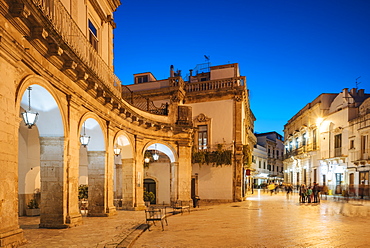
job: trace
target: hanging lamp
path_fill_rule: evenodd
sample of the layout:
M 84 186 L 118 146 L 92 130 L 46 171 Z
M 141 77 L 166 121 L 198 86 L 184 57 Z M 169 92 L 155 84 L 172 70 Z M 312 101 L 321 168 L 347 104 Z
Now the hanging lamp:
M 35 125 L 39 114 L 36 112 L 31 111 L 31 95 L 30 93 L 32 89 L 33 88 L 29 87 L 27 88 L 28 92 L 28 112 L 27 110 L 21 114 L 26 125 L 30 129 Z

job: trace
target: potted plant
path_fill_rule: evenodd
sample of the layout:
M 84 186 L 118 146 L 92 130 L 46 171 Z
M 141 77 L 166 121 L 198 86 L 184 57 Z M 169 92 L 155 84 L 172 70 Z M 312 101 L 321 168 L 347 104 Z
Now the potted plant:
M 26 214 L 28 216 L 39 216 L 40 214 L 40 209 L 38 203 L 35 198 L 32 198 L 27 205 Z
M 88 206 L 88 185 L 81 184 L 78 189 L 79 191 L 78 200 L 79 198 L 79 205 L 80 213 L 85 216 L 86 214 L 87 216 Z
M 151 203 L 155 203 L 154 200 L 155 200 L 155 196 L 153 192 L 144 191 L 144 201 L 146 206 L 148 207 L 150 204 Z

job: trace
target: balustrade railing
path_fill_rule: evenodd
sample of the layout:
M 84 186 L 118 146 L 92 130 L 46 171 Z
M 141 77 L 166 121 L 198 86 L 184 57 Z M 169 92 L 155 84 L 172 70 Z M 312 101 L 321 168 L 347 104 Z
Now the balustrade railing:
M 232 77 L 234 78 L 221 79 L 217 80 L 213 80 L 201 82 L 189 83 L 185 84 L 185 91 L 188 92 L 195 92 L 211 90 L 223 89 L 228 88 L 232 88 L 245 85 L 245 77 Z
M 351 160 L 352 162 L 364 160 L 370 160 L 370 149 L 366 149 L 362 151 L 354 151 L 350 152 L 351 158 Z
M 91 45 L 86 36 L 81 30 L 71 16 L 60 0 L 27 0 L 36 6 L 49 21 L 53 29 L 60 35 L 62 40 L 68 45 L 84 64 L 88 66 L 92 71 L 111 92 L 117 95 L 121 95 L 121 82 L 97 52 Z

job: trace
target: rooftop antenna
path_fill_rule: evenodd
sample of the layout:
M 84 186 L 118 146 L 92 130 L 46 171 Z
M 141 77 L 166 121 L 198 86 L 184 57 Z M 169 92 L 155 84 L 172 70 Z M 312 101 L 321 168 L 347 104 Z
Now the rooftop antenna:
M 358 89 L 358 85 L 362 82 L 358 82 L 358 79 L 362 77 L 360 75 L 357 79 L 356 77 L 356 90 Z
M 208 70 L 209 72 L 210 68 L 210 56 L 204 55 L 205 58 L 207 62 Z

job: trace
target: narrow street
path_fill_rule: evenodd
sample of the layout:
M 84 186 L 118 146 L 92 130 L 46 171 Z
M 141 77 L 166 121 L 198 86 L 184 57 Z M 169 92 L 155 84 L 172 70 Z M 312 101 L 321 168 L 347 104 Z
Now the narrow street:
M 254 195 L 249 197 L 247 201 L 206 207 L 200 210 L 168 217 L 168 226 L 165 226 L 165 231 L 161 230 L 160 224 L 151 227 L 151 231 L 145 231 L 135 242 L 133 247 L 369 247 L 370 229 L 366 227 L 370 225 L 370 204 L 366 201 L 339 201 L 330 196 L 327 200 L 322 200 L 320 204 L 298 203 L 298 197 L 296 193 L 288 200 L 283 192 L 273 196 L 257 191 Z

